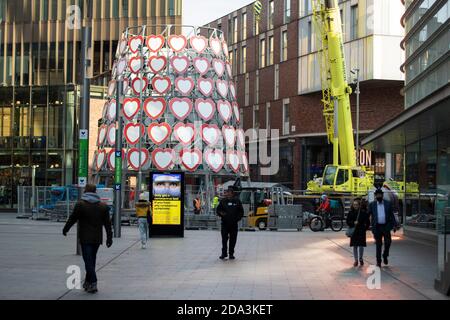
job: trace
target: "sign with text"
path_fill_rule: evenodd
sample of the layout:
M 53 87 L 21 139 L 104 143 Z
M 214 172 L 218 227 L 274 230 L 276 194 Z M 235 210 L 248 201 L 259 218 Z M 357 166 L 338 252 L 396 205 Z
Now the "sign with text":
M 180 172 L 165 173 L 155 172 L 150 172 L 150 194 L 152 209 L 153 218 L 151 235 L 167 235 L 184 236 L 184 173 Z

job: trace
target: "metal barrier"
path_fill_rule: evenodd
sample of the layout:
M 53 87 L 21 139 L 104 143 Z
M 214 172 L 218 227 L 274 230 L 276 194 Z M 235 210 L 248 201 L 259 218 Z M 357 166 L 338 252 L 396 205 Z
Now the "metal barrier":
M 290 229 L 301 231 L 303 227 L 303 216 L 302 205 L 270 205 L 269 209 L 268 228 L 271 230 Z

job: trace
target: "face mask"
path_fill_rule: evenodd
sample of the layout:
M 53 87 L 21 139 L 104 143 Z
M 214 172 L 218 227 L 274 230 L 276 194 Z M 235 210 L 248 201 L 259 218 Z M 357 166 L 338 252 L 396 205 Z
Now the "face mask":
M 383 200 L 383 196 L 377 196 L 376 198 L 378 202 L 381 202 Z

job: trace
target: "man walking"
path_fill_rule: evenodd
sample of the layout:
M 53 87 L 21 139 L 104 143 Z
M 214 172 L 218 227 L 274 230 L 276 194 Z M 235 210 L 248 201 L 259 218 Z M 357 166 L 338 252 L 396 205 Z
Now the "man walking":
M 392 240 L 391 239 L 391 229 L 395 232 L 397 227 L 392 205 L 389 201 L 384 200 L 383 196 L 383 192 L 380 188 L 375 191 L 375 201 L 371 202 L 369 206 L 369 214 L 371 221 L 371 226 L 376 244 L 376 252 L 377 266 L 381 267 L 382 256 L 385 265 L 388 265 L 388 260 L 389 252 Z M 382 254 L 383 239 L 384 241 L 384 250 Z
M 227 190 L 225 196 L 219 203 L 216 210 L 217 214 L 221 217 L 222 221 L 221 229 L 222 241 L 222 253 L 219 258 L 223 260 L 228 256 L 227 252 L 229 253 L 229 259 L 235 259 L 234 254 L 235 245 L 237 240 L 238 228 L 238 222 L 242 219 L 244 212 L 242 204 L 240 200 L 236 197 L 234 192 L 234 188 L 230 186 Z M 227 250 L 228 244 L 229 239 L 229 246 L 228 250 Z
M 102 227 L 105 228 L 107 236 L 106 244 L 108 248 L 112 246 L 112 232 L 108 206 L 100 201 L 100 197 L 96 193 L 96 186 L 89 184 L 85 186 L 85 191 L 80 201 L 77 202 L 72 213 L 63 229 L 63 235 L 66 236 L 71 227 L 77 222 L 79 223 L 79 237 L 81 245 L 83 259 L 85 264 L 86 276 L 83 288 L 90 293 L 95 293 L 98 291 L 97 286 L 97 279 L 95 270 L 96 266 L 96 258 L 99 247 L 102 243 L 103 239 Z

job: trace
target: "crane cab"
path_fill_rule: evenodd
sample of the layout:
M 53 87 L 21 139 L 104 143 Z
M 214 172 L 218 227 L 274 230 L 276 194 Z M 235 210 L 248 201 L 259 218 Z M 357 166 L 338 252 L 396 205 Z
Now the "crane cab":
M 321 191 L 327 193 L 351 193 L 355 195 L 362 194 L 367 194 L 367 192 L 373 185 L 373 172 L 361 167 L 355 167 L 335 165 L 327 165 L 325 168 L 322 179 L 321 187 Z

